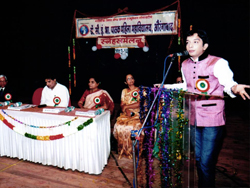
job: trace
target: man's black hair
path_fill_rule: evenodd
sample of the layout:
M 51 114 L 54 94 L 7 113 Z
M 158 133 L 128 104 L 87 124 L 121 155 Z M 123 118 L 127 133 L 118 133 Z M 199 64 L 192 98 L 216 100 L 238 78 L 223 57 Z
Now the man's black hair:
M 48 72 L 46 73 L 44 78 L 47 79 L 51 79 L 52 80 L 56 79 L 56 74 L 54 73 Z
M 188 36 L 191 36 L 196 33 L 197 33 L 198 36 L 202 39 L 203 43 L 204 46 L 205 43 L 209 44 L 209 41 L 207 33 L 203 30 L 197 29 L 193 29 L 195 30 L 188 31 L 186 35 L 186 39 Z

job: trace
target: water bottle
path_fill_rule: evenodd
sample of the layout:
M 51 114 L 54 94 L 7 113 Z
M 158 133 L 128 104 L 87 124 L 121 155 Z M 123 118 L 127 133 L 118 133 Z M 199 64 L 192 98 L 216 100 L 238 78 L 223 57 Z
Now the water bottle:
M 17 102 L 13 104 L 12 103 L 11 107 L 18 107 L 22 105 L 22 102 Z
M 76 108 L 73 106 L 72 106 L 65 108 L 64 112 L 65 111 L 66 112 L 70 112 L 74 110 Z
M 6 101 L 2 103 L 1 102 L 0 106 L 8 106 L 10 103 L 10 101 Z
M 103 112 L 105 111 L 103 110 L 105 109 L 101 108 L 95 111 L 95 115 L 99 115 Z
M 100 109 L 99 109 L 95 111 L 95 115 L 100 115 Z

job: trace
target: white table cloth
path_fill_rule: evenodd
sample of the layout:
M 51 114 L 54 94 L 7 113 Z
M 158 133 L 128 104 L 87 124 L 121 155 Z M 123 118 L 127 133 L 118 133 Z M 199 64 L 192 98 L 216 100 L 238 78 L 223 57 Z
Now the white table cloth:
M 72 116 L 55 114 L 49 114 L 33 112 L 23 111 L 4 110 L 0 109 L 1 115 L 10 123 L 15 126 L 14 130 L 11 129 L 0 119 L 0 156 L 6 156 L 44 164 L 42 165 L 51 165 L 66 169 L 70 169 L 74 170 L 83 171 L 90 174 L 100 174 L 107 163 L 110 152 L 110 112 L 106 111 L 99 115 L 93 118 L 93 122 L 78 132 L 77 128 L 79 125 L 87 121 L 90 117 L 79 117 L 68 125 L 63 125 L 64 122 L 70 121 L 75 118 L 74 113 Z M 55 135 L 63 133 L 64 135 L 68 135 L 61 139 L 45 141 L 32 139 L 21 135 L 24 133 L 28 133 L 34 135 L 46 136 L 47 135 Z M 35 128 L 31 125 L 38 126 L 46 126 L 44 127 L 54 126 L 54 128 Z

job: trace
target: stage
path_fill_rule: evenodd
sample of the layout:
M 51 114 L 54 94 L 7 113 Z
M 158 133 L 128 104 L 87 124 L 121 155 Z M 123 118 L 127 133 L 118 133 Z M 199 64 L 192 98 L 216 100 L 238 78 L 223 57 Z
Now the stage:
M 108 163 L 100 175 L 92 175 L 82 172 L 69 170 L 65 170 L 61 168 L 20 160 L 16 158 L 0 157 L 0 187 L 27 187 L 52 187 L 50 188 L 59 187 L 64 188 L 77 187 L 122 187 L 133 187 L 133 161 L 125 158 L 118 160 L 118 156 L 115 151 L 112 151 L 111 155 L 109 156 Z M 249 149 L 250 141 L 249 120 L 243 118 L 237 115 L 229 114 L 227 117 L 227 134 L 220 154 L 216 172 L 216 187 L 249 187 L 250 185 L 249 165 L 250 153 Z M 154 186 L 152 186 L 157 188 L 160 182 L 159 173 L 156 172 Z M 155 160 L 154 166 L 157 171 L 157 160 Z

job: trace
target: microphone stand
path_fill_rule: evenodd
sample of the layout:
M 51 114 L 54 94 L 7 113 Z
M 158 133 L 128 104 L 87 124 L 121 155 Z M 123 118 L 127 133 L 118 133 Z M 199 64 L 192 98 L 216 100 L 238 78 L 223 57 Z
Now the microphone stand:
M 135 137 L 131 135 L 132 142 L 133 156 L 134 175 L 134 177 L 135 187 L 133 188 L 137 188 L 137 179 L 136 168 L 136 164 L 135 157 L 136 159 L 135 152 L 135 148 L 136 142 L 140 139 L 140 135 L 142 131 L 142 130 L 144 127 L 147 120 L 152 109 L 159 94 L 164 84 L 165 80 L 172 65 L 174 60 L 175 60 L 176 55 L 173 55 L 170 62 L 169 66 L 165 75 L 157 93 L 149 109 L 146 117 L 143 123 L 142 127 L 138 132 L 138 136 Z

